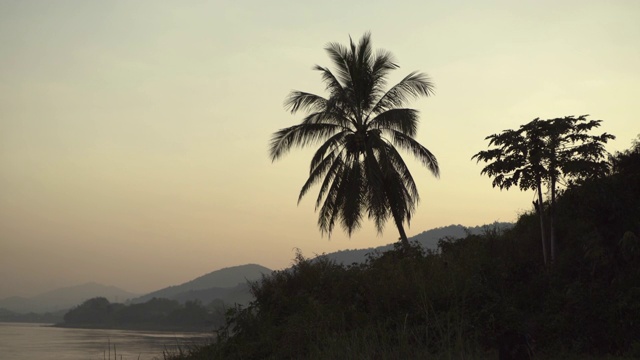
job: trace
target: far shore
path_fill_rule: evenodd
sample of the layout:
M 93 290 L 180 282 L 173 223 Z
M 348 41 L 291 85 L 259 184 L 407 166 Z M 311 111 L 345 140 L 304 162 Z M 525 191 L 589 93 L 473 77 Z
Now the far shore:
M 128 326 L 113 326 L 101 324 L 92 324 L 72 325 L 61 323 L 44 325 L 42 326 L 47 326 L 60 328 L 79 329 L 117 330 L 143 331 L 166 332 L 178 332 L 198 334 L 207 334 L 214 336 L 216 332 L 214 329 L 205 327 L 193 327 L 167 326 L 161 326 L 140 324 Z

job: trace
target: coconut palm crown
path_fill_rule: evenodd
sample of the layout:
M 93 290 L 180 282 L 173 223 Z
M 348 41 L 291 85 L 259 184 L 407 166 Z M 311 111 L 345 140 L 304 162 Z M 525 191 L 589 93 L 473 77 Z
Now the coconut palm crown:
M 270 156 L 273 161 L 277 160 L 293 147 L 303 147 L 315 144 L 321 144 L 311 160 L 309 176 L 300 191 L 298 203 L 313 185 L 320 184 L 319 194 L 316 201 L 316 209 L 319 213 L 318 224 L 321 231 L 330 235 L 337 220 L 349 235 L 361 226 L 364 214 L 374 221 L 378 232 L 382 231 L 387 220 L 392 217 L 399 231 L 401 241 L 405 246 L 409 244 L 403 225 L 405 221 L 409 224 L 419 198 L 415 182 L 398 149 L 410 152 L 435 176 L 439 177 L 439 166 L 435 157 L 430 151 L 415 140 L 418 122 L 418 111 L 403 107 L 408 100 L 433 94 L 433 85 L 424 73 L 412 72 L 391 88 L 385 90 L 388 73 L 399 67 L 395 62 L 391 53 L 383 50 L 373 53 L 370 36 L 367 32 L 356 45 L 351 38 L 349 48 L 337 43 L 329 43 L 325 48 L 335 67 L 333 72 L 328 68 L 317 65 L 313 69 L 320 72 L 329 96 L 325 97 L 301 91 L 292 91 L 285 100 L 285 108 L 294 114 L 300 111 L 308 113 L 299 124 L 279 130 L 273 134 L 270 143 Z

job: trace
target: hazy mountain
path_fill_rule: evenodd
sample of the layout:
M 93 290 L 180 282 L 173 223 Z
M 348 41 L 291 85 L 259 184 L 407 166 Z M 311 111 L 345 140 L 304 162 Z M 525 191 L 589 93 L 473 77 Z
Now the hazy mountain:
M 16 313 L 7 309 L 3 308 L 0 308 L 0 319 L 1 319 L 12 316 L 16 315 Z
M 198 299 L 205 304 L 217 298 L 224 300 L 226 298 L 232 299 L 235 295 L 242 297 L 241 294 L 248 294 L 248 287 L 245 286 L 247 281 L 254 281 L 259 279 L 264 275 L 270 274 L 272 270 L 257 264 L 248 264 L 232 267 L 224 268 L 204 275 L 180 285 L 172 286 L 158 290 L 132 300 L 132 302 L 137 303 L 145 302 L 153 298 L 165 298 L 183 301 Z
M 32 307 L 31 300 L 27 298 L 23 297 L 14 296 L 0 300 L 0 308 L 11 312 L 12 313 L 18 312 L 19 313 L 25 313 L 30 312 Z
M 480 234 L 488 230 L 494 229 L 503 230 L 513 227 L 513 223 L 498 222 L 491 224 L 472 227 L 465 227 L 461 225 L 451 225 L 428 230 L 409 238 L 409 242 L 417 242 L 421 244 L 423 248 L 428 249 L 437 250 L 439 240 L 445 238 L 459 239 L 464 237 L 468 234 Z M 347 250 L 326 254 L 324 255 L 338 263 L 346 264 L 359 263 L 365 262 L 367 254 L 375 252 L 383 252 L 393 249 L 393 244 L 386 245 L 374 248 Z
M 217 299 L 229 304 L 236 303 L 246 303 L 252 299 L 247 282 L 258 280 L 264 275 L 269 275 L 273 271 L 256 263 L 225 268 L 209 273 L 179 285 L 167 287 L 139 297 L 137 295 L 112 286 L 108 286 L 92 283 L 57 289 L 31 298 L 17 297 L 12 297 L 0 300 L 0 307 L 15 313 L 25 314 L 31 312 L 38 313 L 53 312 L 73 307 L 80 304 L 89 299 L 100 296 L 107 298 L 111 302 L 124 302 L 128 300 L 134 303 L 142 303 L 154 298 L 166 298 L 183 302 L 191 300 L 198 300 L 205 304 Z M 469 234 L 479 234 L 489 229 L 494 229 L 504 230 L 514 225 L 511 223 L 497 223 L 473 227 L 465 227 L 461 225 L 453 225 L 427 230 L 408 239 L 413 242 L 419 242 L 424 248 L 437 250 L 438 241 L 443 238 L 461 238 Z M 377 251 L 382 252 L 393 248 L 393 244 L 375 248 L 359 249 L 340 251 L 324 255 L 339 263 L 348 264 L 365 262 L 367 254 Z
M 56 289 L 30 298 L 18 297 L 11 297 L 0 300 L 0 307 L 18 313 L 27 313 L 31 312 L 38 313 L 53 312 L 73 307 L 91 298 L 98 297 L 104 297 L 113 302 L 123 302 L 128 299 L 138 296 L 138 294 L 131 293 L 113 286 L 107 286 L 95 283 L 86 283 L 86 284 Z

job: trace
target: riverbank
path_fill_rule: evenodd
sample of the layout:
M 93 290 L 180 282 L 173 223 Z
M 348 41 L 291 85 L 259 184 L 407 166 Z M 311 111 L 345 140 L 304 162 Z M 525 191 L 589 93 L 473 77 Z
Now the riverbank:
M 64 322 L 57 323 L 57 327 L 70 328 L 98 329 L 144 330 L 151 331 L 207 332 L 211 332 L 224 324 L 224 304 L 212 306 L 205 306 L 195 301 L 188 301 L 183 304 L 175 300 L 160 298 L 154 298 L 142 303 L 130 304 L 112 303 L 103 297 L 97 297 L 86 301 L 80 305 L 72 309 L 64 315 Z
M 169 325 L 159 326 L 155 324 L 129 324 L 125 326 L 113 325 L 112 326 L 103 324 L 78 324 L 70 325 L 62 323 L 58 323 L 49 325 L 52 327 L 72 329 L 85 329 L 108 330 L 137 331 L 146 331 L 165 332 L 172 333 L 170 332 L 193 333 L 209 333 L 214 335 L 215 331 L 213 327 L 197 327 L 181 326 Z

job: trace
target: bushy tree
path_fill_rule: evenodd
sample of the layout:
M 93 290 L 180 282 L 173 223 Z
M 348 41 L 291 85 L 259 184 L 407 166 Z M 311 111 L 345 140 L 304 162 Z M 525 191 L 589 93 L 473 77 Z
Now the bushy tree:
M 64 320 L 66 324 L 91 324 L 91 325 L 108 323 L 113 312 L 112 304 L 104 297 L 96 297 L 86 301 L 67 312 L 64 316 Z
M 522 190 L 536 190 L 539 199 L 533 203 L 540 217 L 543 258 L 546 265 L 548 257 L 545 223 L 545 216 L 542 186 L 546 185 L 550 195 L 549 208 L 550 260 L 554 261 L 556 254 L 556 246 L 554 226 L 555 214 L 555 203 L 559 185 L 568 185 L 608 174 L 611 165 L 607 160 L 604 144 L 616 137 L 610 134 L 590 135 L 589 131 L 600 126 L 602 120 L 588 120 L 586 115 L 576 117 L 570 116 L 545 120 L 537 118 L 515 130 L 506 130 L 501 133 L 488 136 L 490 149 L 478 152 L 471 158 L 488 163 L 480 172 L 494 178 L 492 186 L 507 189 L 516 185 Z

